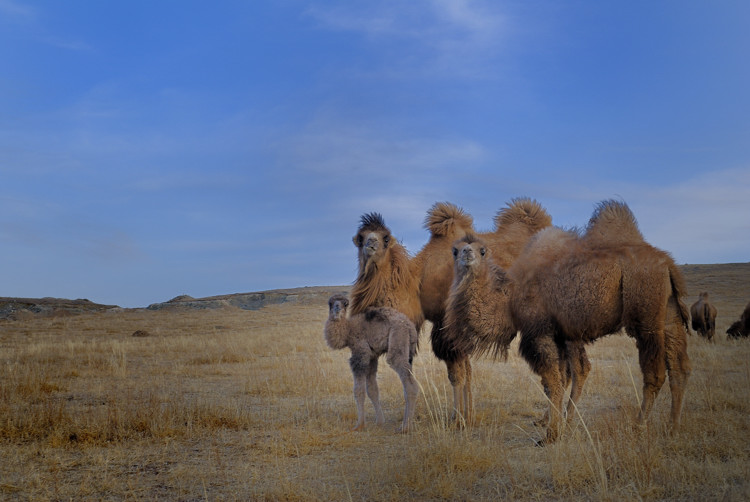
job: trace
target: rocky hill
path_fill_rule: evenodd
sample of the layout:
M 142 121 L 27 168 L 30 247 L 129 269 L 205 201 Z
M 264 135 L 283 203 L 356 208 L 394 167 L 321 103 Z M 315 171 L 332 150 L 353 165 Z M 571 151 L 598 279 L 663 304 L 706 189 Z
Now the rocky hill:
M 178 296 L 166 302 L 149 305 L 147 309 L 152 310 L 207 309 L 234 307 L 246 310 L 257 310 L 266 306 L 292 302 L 305 305 L 325 304 L 330 296 L 335 293 L 349 293 L 350 287 L 346 286 L 332 286 L 328 287 L 318 286 L 247 293 L 240 293 L 200 298 L 194 298 L 187 295 Z
M 350 286 L 319 286 L 224 295 L 200 298 L 182 295 L 165 302 L 152 304 L 145 308 L 151 310 L 169 310 L 173 311 L 197 309 L 239 308 L 245 310 L 257 310 L 269 305 L 294 302 L 303 305 L 324 305 L 332 294 L 337 293 L 348 294 Z M 52 317 L 119 310 L 138 310 L 136 309 L 124 309 L 116 305 L 106 305 L 94 303 L 87 299 L 74 300 L 55 298 L 22 298 L 0 297 L 0 319 L 20 320 L 34 316 Z
M 0 319 L 21 319 L 31 316 L 44 316 L 49 317 L 80 314 L 85 313 L 103 312 L 112 309 L 118 309 L 119 307 L 115 305 L 106 305 L 94 303 L 87 299 L 79 299 L 73 300 L 47 297 L 43 298 L 22 298 L 0 297 Z

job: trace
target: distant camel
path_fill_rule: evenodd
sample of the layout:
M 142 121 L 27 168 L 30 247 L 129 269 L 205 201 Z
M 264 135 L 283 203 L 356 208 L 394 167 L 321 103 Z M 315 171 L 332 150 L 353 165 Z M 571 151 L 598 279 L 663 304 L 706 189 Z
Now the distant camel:
M 358 249 L 359 273 L 352 291 L 352 312 L 356 313 L 372 306 L 390 306 L 406 314 L 415 324 L 419 330 L 425 318 L 432 323 L 431 339 L 433 351 L 438 358 L 445 361 L 454 396 L 454 419 L 470 421 L 472 415 L 471 370 L 468 354 L 457 350 L 444 340 L 445 306 L 453 276 L 451 250 L 452 243 L 468 233 L 474 233 L 472 217 L 459 207 L 447 202 L 438 202 L 429 209 L 424 225 L 430 233 L 430 239 L 413 259 L 409 260 L 407 251 L 394 239 L 379 213 L 369 213 L 362 216 L 360 226 L 353 240 Z M 496 230 L 481 235 L 487 239 L 501 264 L 507 267 L 521 251 L 531 236 L 539 230 L 551 225 L 551 217 L 539 203 L 531 199 L 520 198 L 514 200 L 498 212 L 495 218 Z
M 709 296 L 708 292 L 701 292 L 698 300 L 690 308 L 692 323 L 692 329 L 707 340 L 712 341 L 715 333 L 715 320 L 717 313 L 717 309 L 709 301 Z
M 324 329 L 325 338 L 328 346 L 338 351 L 348 346 L 351 352 L 350 365 L 354 380 L 354 394 L 357 411 L 357 423 L 353 430 L 363 430 L 365 423 L 364 403 L 366 392 L 375 407 L 376 423 L 382 425 L 384 421 L 384 416 L 380 402 L 377 378 L 378 359 L 382 354 L 386 354 L 386 361 L 397 373 L 403 384 L 405 403 L 404 417 L 399 432 L 407 432 L 413 419 L 419 390 L 412 374 L 412 362 L 417 350 L 418 334 L 412 322 L 402 313 L 387 307 L 366 309 L 365 312 L 347 317 L 348 299 L 342 295 L 334 295 L 329 300 L 329 316 Z
M 456 272 L 448 304 L 449 316 L 471 336 L 457 336 L 453 330 L 452 341 L 460 348 L 476 353 L 489 352 L 503 355 L 519 331 L 521 337 L 519 350 L 534 372 L 541 376 L 543 387 L 550 401 L 549 418 L 545 442 L 555 442 L 560 432 L 564 387 L 561 359 L 577 357 L 569 352 L 572 346 L 568 342 L 588 343 L 622 328 L 636 340 L 643 377 L 643 399 L 639 420 L 647 418 L 668 371 L 672 396 L 671 422 L 674 428 L 678 426 L 690 365 L 686 349 L 688 311 L 680 299 L 685 290 L 683 277 L 670 255 L 649 245 L 644 241 L 632 212 L 624 203 L 609 200 L 599 204 L 584 234 L 552 228 L 540 231 L 507 271 L 491 263 L 488 247 L 478 238 L 467 237 L 455 244 L 453 251 Z
M 747 338 L 750 334 L 750 303 L 748 303 L 741 315 L 739 320 L 734 322 L 726 332 L 728 339 Z

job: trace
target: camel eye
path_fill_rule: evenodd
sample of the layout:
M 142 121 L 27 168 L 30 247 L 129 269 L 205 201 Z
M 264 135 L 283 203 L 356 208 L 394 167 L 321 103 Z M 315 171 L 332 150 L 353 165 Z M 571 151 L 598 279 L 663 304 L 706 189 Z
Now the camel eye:
M 452 247 L 452 253 L 454 258 L 456 258 L 458 254 L 458 249 L 454 247 L 453 249 Z
M 481 249 L 480 247 L 480 252 L 481 256 L 485 256 L 486 252 L 486 250 L 483 246 Z
M 384 245 L 387 246 L 389 244 L 390 240 L 390 235 L 385 235 L 383 239 L 384 241 Z

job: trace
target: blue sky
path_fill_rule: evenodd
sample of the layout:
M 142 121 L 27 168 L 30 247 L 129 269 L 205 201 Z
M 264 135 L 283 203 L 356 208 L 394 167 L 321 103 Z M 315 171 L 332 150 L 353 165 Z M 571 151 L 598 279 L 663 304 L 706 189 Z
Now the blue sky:
M 604 2 L 414 0 L 410 1 L 129 1 L 125 2 L 0 0 L 0 296 L 56 296 L 136 307 L 186 294 L 196 297 L 299 286 L 350 284 L 356 274 L 356 253 L 351 240 L 362 212 L 378 211 L 406 247 L 415 254 L 429 237 L 422 225 L 426 210 L 436 201 L 452 201 L 473 214 L 478 230 L 490 230 L 494 213 L 513 197 L 530 196 L 543 203 L 559 226 L 584 226 L 598 200 L 615 197 L 628 202 L 649 242 L 672 253 L 678 263 L 748 262 L 750 255 L 750 5 L 747 1 L 626 1 Z

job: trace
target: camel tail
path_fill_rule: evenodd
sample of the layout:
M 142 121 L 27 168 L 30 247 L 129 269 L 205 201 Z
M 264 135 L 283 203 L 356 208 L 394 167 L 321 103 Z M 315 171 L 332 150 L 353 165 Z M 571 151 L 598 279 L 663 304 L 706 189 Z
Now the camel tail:
M 679 312 L 684 326 L 687 332 L 690 333 L 688 326 L 690 315 L 687 306 L 682 302 L 681 297 L 685 296 L 687 289 L 684 278 L 679 268 L 672 262 L 669 266 L 669 273 L 672 290 L 672 294 L 674 297 L 679 308 Z
M 506 207 L 499 210 L 496 215 L 494 220 L 496 229 L 514 224 L 523 224 L 537 231 L 552 225 L 552 218 L 543 206 L 535 200 L 530 198 L 514 198 Z
M 473 227 L 473 218 L 461 208 L 449 202 L 438 202 L 433 205 L 428 212 L 423 226 L 434 236 L 441 236 L 450 235 L 457 227 L 462 229 L 466 232 L 472 231 Z

